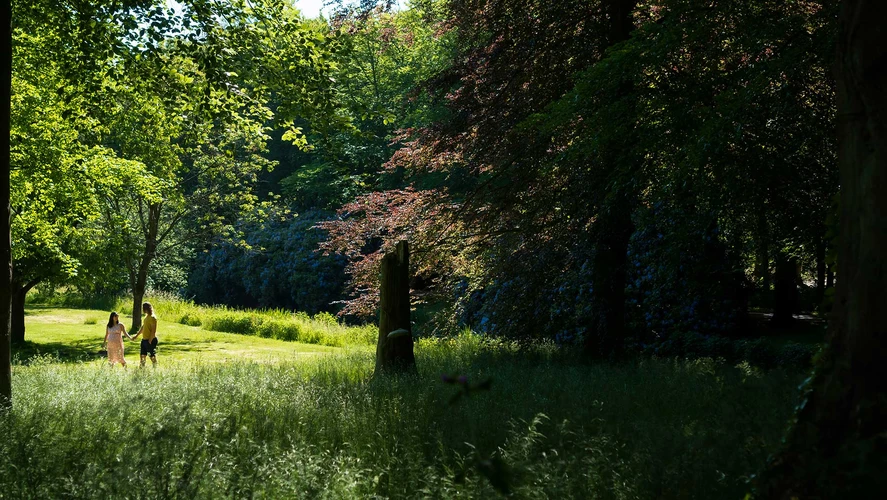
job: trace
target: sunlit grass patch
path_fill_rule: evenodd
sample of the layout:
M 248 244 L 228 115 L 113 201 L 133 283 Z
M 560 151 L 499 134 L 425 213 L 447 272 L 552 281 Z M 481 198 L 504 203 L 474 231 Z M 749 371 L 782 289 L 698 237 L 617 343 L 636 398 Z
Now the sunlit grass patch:
M 164 321 L 161 317 L 158 328 L 159 345 L 158 354 L 161 363 L 177 363 L 199 358 L 207 362 L 249 359 L 263 361 L 275 361 L 302 358 L 306 355 L 335 352 L 337 349 L 326 346 L 290 342 L 204 330 L 200 328 Z M 50 355 L 66 362 L 88 362 L 102 359 L 101 346 L 105 334 L 104 321 L 90 325 L 83 319 L 90 316 L 98 316 L 97 312 L 72 309 L 29 308 L 26 318 L 26 343 L 13 349 L 13 359 L 15 364 L 27 364 L 36 355 Z M 139 343 L 124 340 L 125 358 L 131 363 L 138 360 Z M 123 318 L 123 325 L 128 326 L 130 318 Z
M 292 312 L 280 309 L 240 310 L 219 306 L 202 306 L 171 296 L 158 295 L 145 298 L 151 301 L 158 316 L 168 321 L 190 326 L 198 326 L 207 330 L 257 336 L 282 340 L 337 347 L 348 345 L 374 345 L 377 332 L 375 325 L 353 326 L 345 325 L 330 314 L 322 312 L 313 316 L 300 312 Z M 115 307 L 124 314 L 132 314 L 132 305 L 130 300 L 120 299 Z

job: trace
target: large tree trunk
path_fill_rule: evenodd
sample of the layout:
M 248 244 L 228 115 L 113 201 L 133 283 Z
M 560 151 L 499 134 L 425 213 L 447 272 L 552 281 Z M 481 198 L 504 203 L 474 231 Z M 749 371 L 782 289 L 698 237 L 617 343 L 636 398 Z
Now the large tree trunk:
M 633 209 L 632 196 L 624 186 L 616 185 L 612 205 L 603 209 L 596 224 L 597 240 L 594 251 L 592 305 L 593 321 L 586 336 L 584 348 L 586 355 L 593 357 L 605 357 L 619 350 L 625 335 L 625 289 L 627 282 L 626 264 L 629 241 L 634 229 L 631 219 Z M 639 0 L 609 0 L 607 7 L 610 29 L 607 43 L 611 46 L 628 40 L 634 28 L 632 14 Z M 627 79 L 621 83 L 622 92 L 628 94 L 632 88 L 632 82 Z M 621 155 L 622 146 L 614 148 L 614 154 Z M 627 136 L 626 141 L 632 140 Z
M 25 340 L 25 297 L 27 293 L 23 288 L 13 289 L 11 304 L 11 341 L 13 345 L 22 344 Z
M 799 300 L 797 261 L 783 252 L 778 252 L 776 259 L 776 265 L 772 325 L 781 328 L 788 328 L 794 324 L 794 314 L 798 312 Z
M 840 183 L 841 187 L 838 280 L 827 352 L 822 356 L 783 449 L 771 463 L 757 484 L 757 495 L 766 498 L 887 498 L 887 339 L 887 227 L 887 60 L 887 2 L 880 0 L 845 0 L 840 18 L 837 80 Z
M 415 371 L 415 361 L 413 349 L 412 327 L 410 319 L 409 275 L 409 249 L 407 241 L 401 241 L 396 246 L 395 251 L 384 256 L 381 267 L 379 336 L 377 344 L 375 373 Z
M 10 187 L 10 132 L 11 98 L 12 48 L 11 25 L 11 1 L 5 1 L 0 6 L 0 30 L 2 30 L 2 46 L 0 46 L 0 72 L 2 76 L 0 100 L 0 266 L 6 268 L 4 275 L 0 280 L 0 408 L 9 407 L 12 402 L 11 379 L 11 355 L 10 342 L 12 278 Z
M 585 336 L 585 354 L 595 358 L 606 357 L 620 350 L 625 336 L 625 291 L 627 276 L 627 251 L 633 228 L 631 217 L 631 204 L 624 198 L 619 205 L 608 210 L 605 216 L 599 218 L 597 224 L 604 233 L 595 248 L 593 262 L 593 298 L 592 309 L 594 318 L 590 330 Z

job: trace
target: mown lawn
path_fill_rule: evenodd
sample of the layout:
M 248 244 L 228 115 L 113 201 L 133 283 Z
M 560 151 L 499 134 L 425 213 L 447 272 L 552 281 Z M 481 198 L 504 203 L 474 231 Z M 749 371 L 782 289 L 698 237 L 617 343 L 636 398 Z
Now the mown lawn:
M 0 418 L 0 498 L 498 498 L 707 499 L 741 498 L 749 489 L 748 481 L 778 446 L 797 399 L 797 386 L 807 374 L 798 370 L 763 370 L 706 360 L 653 359 L 622 364 L 588 363 L 547 343 L 528 345 L 482 339 L 470 334 L 447 340 L 423 339 L 416 344 L 417 376 L 372 378 L 373 352 L 366 348 L 324 348 L 246 336 L 220 334 L 161 322 L 161 338 L 168 342 L 158 369 L 110 369 L 93 355 L 75 356 L 99 350 L 101 324 L 83 324 L 96 311 L 32 309 L 28 318 L 34 350 L 73 345 L 66 362 L 52 356 L 40 356 L 13 367 L 14 408 Z M 490 380 L 489 389 L 478 389 L 477 383 Z
M 186 362 L 255 361 L 272 362 L 283 361 L 339 351 L 338 348 L 210 331 L 199 328 L 166 321 L 161 316 L 158 331 L 158 361 L 164 365 Z M 26 344 L 14 350 L 15 363 L 25 363 L 36 355 L 50 355 L 63 362 L 97 361 L 103 358 L 99 355 L 109 312 L 83 309 L 67 309 L 33 306 L 26 308 Z M 125 357 L 128 363 L 138 365 L 139 357 L 139 342 L 124 341 Z M 126 326 L 130 323 L 130 319 L 125 317 L 121 319 Z

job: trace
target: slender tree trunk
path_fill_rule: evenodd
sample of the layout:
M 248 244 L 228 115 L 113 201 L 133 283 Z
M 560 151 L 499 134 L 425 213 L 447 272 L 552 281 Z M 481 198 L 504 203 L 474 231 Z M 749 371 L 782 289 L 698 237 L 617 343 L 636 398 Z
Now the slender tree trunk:
M 769 229 L 763 207 L 762 206 L 758 220 L 758 230 L 757 255 L 755 265 L 755 276 L 760 282 L 761 289 L 768 298 L 771 287 L 770 260 L 769 246 L 770 248 L 769 235 Z
M 135 273 L 135 279 L 132 290 L 133 294 L 133 302 L 132 323 L 131 332 L 137 332 L 140 327 L 142 322 L 142 305 L 147 285 L 147 278 L 150 265 L 156 256 L 158 232 L 160 216 L 160 206 L 156 204 L 152 204 L 149 208 L 148 219 L 148 223 L 144 250 L 140 260 L 138 268 Z
M 776 259 L 776 264 L 774 294 L 774 302 L 772 322 L 774 326 L 782 328 L 790 327 L 794 322 L 794 314 L 798 311 L 799 299 L 797 265 L 796 259 L 790 257 L 783 252 L 778 252 Z
M 827 267 L 826 260 L 826 242 L 824 238 L 818 241 L 816 247 L 816 307 L 819 308 L 822 304 L 825 296 L 826 280 L 826 271 Z
M 409 249 L 407 241 L 401 241 L 396 246 L 395 251 L 384 256 L 382 262 L 381 270 L 379 335 L 377 344 L 375 373 L 415 371 L 415 361 L 413 349 L 412 327 L 410 319 L 409 275 Z
M 140 265 L 136 279 L 135 285 L 133 287 L 133 307 L 131 332 L 137 332 L 141 326 L 142 320 L 141 316 L 142 314 L 141 310 L 147 282 L 147 265 Z M 151 261 L 143 256 L 142 262 Z
M 882 0 L 844 0 L 839 23 L 837 77 L 839 160 L 841 193 L 837 287 L 827 351 L 822 355 L 783 449 L 770 464 L 756 486 L 760 498 L 887 498 L 887 313 L 887 217 L 887 49 L 887 30 L 883 27 L 887 14 L 887 3 Z
M 11 14 L 11 1 L 4 1 L 0 6 L 0 30 L 2 30 L 2 47 L 0 47 L 0 72 L 2 76 L 0 102 L 0 241 L 0 266 L 6 268 L 5 275 L 0 281 L 0 408 L 11 406 L 12 402 L 11 379 L 11 351 L 10 347 L 12 278 L 10 186 L 10 135 L 12 59 Z

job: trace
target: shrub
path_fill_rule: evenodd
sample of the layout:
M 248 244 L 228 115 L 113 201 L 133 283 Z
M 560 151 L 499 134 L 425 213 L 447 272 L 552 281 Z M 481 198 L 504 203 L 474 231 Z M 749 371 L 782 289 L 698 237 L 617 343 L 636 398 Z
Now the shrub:
M 202 325 L 202 321 L 200 317 L 195 314 L 190 313 L 186 313 L 179 319 L 179 323 L 189 326 L 197 327 Z
M 255 334 L 257 325 L 261 321 L 257 321 L 255 317 L 247 313 L 230 311 L 226 311 L 209 315 L 204 324 L 207 329 L 222 332 L 244 334 Z
M 769 368 L 778 366 L 785 367 L 809 367 L 815 354 L 821 349 L 819 345 L 791 343 L 778 347 L 765 339 L 733 339 L 716 335 L 704 335 L 687 332 L 681 332 L 672 335 L 664 341 L 640 346 L 644 354 L 658 357 L 701 358 L 723 359 L 732 363 L 744 361 L 755 366 Z

